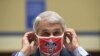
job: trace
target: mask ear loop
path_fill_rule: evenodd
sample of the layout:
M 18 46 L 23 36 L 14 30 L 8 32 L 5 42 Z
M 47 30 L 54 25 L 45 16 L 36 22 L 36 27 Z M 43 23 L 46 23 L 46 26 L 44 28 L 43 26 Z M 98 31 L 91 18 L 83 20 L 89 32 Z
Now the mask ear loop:
M 40 36 L 35 33 L 36 37 L 39 38 Z

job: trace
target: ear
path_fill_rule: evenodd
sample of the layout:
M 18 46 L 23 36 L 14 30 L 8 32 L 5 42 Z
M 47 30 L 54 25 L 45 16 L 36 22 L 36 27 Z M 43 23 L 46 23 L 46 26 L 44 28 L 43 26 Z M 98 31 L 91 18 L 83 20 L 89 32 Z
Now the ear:
M 29 42 L 30 44 L 31 42 L 36 40 L 36 37 L 34 33 L 32 32 L 30 33 L 29 33 L 27 37 Z
M 64 37 L 63 35 L 64 39 L 67 37 L 67 32 L 64 32 Z

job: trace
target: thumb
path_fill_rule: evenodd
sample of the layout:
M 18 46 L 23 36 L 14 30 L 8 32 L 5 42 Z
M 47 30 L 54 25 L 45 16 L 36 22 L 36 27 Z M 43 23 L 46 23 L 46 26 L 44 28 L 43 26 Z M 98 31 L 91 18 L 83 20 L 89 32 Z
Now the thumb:
M 34 41 L 34 43 L 32 47 L 31 48 L 31 54 L 36 52 L 38 46 L 36 41 Z
M 67 38 L 67 37 L 64 33 L 64 41 L 63 42 L 66 47 L 68 45 Z

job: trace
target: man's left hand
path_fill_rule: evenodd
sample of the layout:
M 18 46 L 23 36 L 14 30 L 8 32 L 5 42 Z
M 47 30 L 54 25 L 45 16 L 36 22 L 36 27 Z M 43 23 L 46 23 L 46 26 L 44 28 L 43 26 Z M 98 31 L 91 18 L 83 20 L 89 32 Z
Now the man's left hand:
M 67 28 L 64 35 L 64 43 L 65 49 L 66 47 L 69 51 L 73 52 L 79 45 L 78 39 L 76 33 L 74 29 L 68 28 Z M 67 40 L 68 38 L 69 40 L 70 41 Z

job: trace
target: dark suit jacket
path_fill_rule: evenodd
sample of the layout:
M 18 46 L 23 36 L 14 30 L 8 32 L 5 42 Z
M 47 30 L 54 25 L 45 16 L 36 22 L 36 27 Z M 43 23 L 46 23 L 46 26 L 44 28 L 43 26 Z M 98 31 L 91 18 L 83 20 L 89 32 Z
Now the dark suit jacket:
M 70 52 L 64 48 L 63 48 L 60 53 L 60 56 L 74 56 L 74 54 Z M 32 56 L 41 56 L 40 53 L 39 49 L 37 49 L 36 53 L 31 55 Z
M 60 53 L 60 56 L 73 56 L 75 55 L 64 48 L 63 47 Z M 40 53 L 39 49 L 38 49 L 35 51 L 37 52 L 29 56 L 41 56 Z M 15 56 L 18 52 L 16 52 L 11 55 L 11 56 Z
M 63 47 L 60 53 L 60 56 L 75 56 L 75 55 L 66 49 L 64 48 Z M 41 56 L 40 53 L 39 49 L 38 49 L 35 51 L 37 52 L 29 56 Z M 16 52 L 11 55 L 11 56 L 15 56 L 18 52 Z M 93 56 L 89 54 L 89 55 L 86 56 Z

